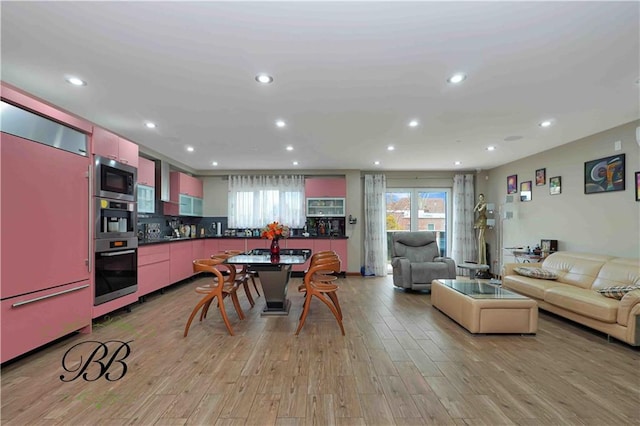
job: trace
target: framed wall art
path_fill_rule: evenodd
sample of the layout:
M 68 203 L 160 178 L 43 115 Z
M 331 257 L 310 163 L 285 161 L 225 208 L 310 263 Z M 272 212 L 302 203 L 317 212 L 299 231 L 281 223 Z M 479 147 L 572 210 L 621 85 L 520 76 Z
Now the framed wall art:
M 535 176 L 536 186 L 541 186 L 546 184 L 546 168 L 536 169 Z
M 636 201 L 640 201 L 640 172 L 635 172 L 635 197 Z
M 587 194 L 603 192 L 623 191 L 625 188 L 625 153 L 585 162 L 584 165 L 584 193 Z
M 520 201 L 524 202 L 525 201 L 531 201 L 532 199 L 532 181 L 525 181 L 520 184 Z
M 551 177 L 549 180 L 549 194 L 552 195 L 557 195 L 561 193 L 561 179 L 560 175 L 555 177 Z
M 515 194 L 518 192 L 517 185 L 517 175 L 511 175 L 507 177 L 507 194 Z

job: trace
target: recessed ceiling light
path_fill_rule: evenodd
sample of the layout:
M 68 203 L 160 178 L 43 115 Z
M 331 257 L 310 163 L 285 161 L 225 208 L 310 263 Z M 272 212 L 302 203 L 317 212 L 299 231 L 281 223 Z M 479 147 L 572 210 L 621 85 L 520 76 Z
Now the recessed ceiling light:
M 493 151 L 497 148 L 494 146 L 489 146 L 485 149 L 488 151 Z
M 214 166 L 218 166 L 218 162 L 217 161 L 213 161 L 212 164 Z
M 292 165 L 293 164 L 295 166 L 297 166 L 299 164 L 298 161 L 293 161 Z
M 458 166 L 462 164 L 461 161 L 456 161 L 455 160 L 454 165 Z
M 256 81 L 263 84 L 268 84 L 272 82 L 273 82 L 273 77 L 269 75 L 265 74 L 258 74 L 255 78 Z
M 281 128 L 286 126 L 286 125 L 285 121 L 281 120 L 277 120 L 275 123 L 277 127 Z
M 447 79 L 447 82 L 455 84 L 459 83 L 465 80 L 466 79 L 466 75 L 463 73 L 456 73 Z
M 550 120 L 546 120 L 539 123 L 539 126 L 544 128 L 552 125 L 552 121 Z
M 374 161 L 374 165 L 380 165 L 380 161 Z
M 155 123 L 151 122 L 146 122 L 145 125 L 147 128 L 152 129 L 157 127 L 157 125 Z
M 396 148 L 392 145 L 389 145 L 387 148 L 388 151 L 394 151 L 395 149 Z
M 189 152 L 194 152 L 194 147 L 190 146 L 187 146 L 186 149 Z
M 417 120 L 411 120 L 408 125 L 411 127 L 417 127 L 419 123 Z
M 293 146 L 290 146 L 290 145 L 286 147 L 287 152 L 288 151 L 292 151 L 294 150 Z
M 87 83 L 81 79 L 77 77 L 73 76 L 70 76 L 66 78 L 66 81 L 71 84 L 77 86 L 83 86 L 87 85 Z

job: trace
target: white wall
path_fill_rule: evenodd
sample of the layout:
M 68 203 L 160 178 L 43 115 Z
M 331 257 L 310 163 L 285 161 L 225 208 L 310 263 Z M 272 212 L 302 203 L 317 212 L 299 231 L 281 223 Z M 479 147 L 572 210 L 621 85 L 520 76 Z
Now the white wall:
M 478 175 L 477 191 L 485 193 L 488 202 L 494 202 L 498 206 L 505 203 L 507 175 L 518 174 L 518 188 L 521 181 L 533 181 L 531 202 L 519 202 L 519 194 L 514 194 L 514 202 L 511 208 L 514 212 L 514 219 L 503 221 L 504 246 L 533 246 L 543 239 L 556 239 L 559 243 L 559 250 L 600 253 L 616 256 L 640 258 L 640 202 L 635 201 L 635 172 L 640 170 L 640 152 L 635 136 L 636 127 L 640 125 L 640 120 L 620 126 L 496 168 Z M 607 193 L 584 194 L 584 162 L 621 153 L 626 154 L 626 190 Z M 562 193 L 558 195 L 549 195 L 549 177 L 561 176 Z M 491 245 L 491 260 L 499 259 L 496 241 L 496 229 L 487 232 L 487 240 Z M 535 186 L 535 170 L 546 167 L 546 185 Z M 614 151 L 614 141 L 622 141 L 621 151 Z M 499 266 L 492 262 L 493 273 L 499 272 Z

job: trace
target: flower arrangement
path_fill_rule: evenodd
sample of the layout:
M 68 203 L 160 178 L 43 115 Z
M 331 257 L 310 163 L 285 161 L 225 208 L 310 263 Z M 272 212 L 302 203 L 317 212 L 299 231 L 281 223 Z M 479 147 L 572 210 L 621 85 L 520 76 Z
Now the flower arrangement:
M 279 223 L 276 221 L 267 225 L 262 229 L 261 236 L 263 238 L 267 238 L 271 240 L 277 240 L 281 238 L 288 238 L 290 231 L 288 226 Z

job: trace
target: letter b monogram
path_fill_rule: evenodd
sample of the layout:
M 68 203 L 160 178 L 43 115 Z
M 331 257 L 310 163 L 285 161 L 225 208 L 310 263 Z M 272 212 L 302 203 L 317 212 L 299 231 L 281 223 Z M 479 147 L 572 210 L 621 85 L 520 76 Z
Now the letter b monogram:
M 133 340 L 125 342 L 116 340 L 111 340 L 106 342 L 92 341 L 86 341 L 78 343 L 66 351 L 62 359 L 62 366 L 64 370 L 70 373 L 76 373 L 75 376 L 66 380 L 64 374 L 60 376 L 60 380 L 64 382 L 69 382 L 81 377 L 86 381 L 95 381 L 104 376 L 107 381 L 116 381 L 124 377 L 127 371 L 127 364 L 123 361 L 131 354 L 131 349 L 129 345 Z M 85 361 L 81 354 L 77 363 L 70 360 L 73 350 L 87 344 L 93 344 L 93 350 Z M 115 365 L 121 366 L 121 370 L 116 378 L 108 371 Z M 110 349 L 108 343 L 117 343 L 119 344 L 109 359 L 105 360 L 109 354 Z

